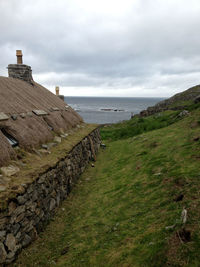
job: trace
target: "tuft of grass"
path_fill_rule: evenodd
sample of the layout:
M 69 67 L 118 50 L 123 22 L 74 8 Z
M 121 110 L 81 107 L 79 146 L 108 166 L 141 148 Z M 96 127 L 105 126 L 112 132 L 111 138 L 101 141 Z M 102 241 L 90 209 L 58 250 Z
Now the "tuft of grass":
M 199 121 L 200 110 L 196 110 L 187 117 L 165 128 L 147 132 L 130 138 L 113 141 L 106 141 L 107 147 L 99 152 L 94 168 L 89 166 L 68 198 L 57 211 L 55 216 L 47 227 L 45 231 L 40 234 L 37 240 L 20 254 L 18 259 L 13 266 L 56 266 L 60 267 L 97 266 L 147 266 L 151 267 L 168 266 L 199 266 L 200 258 L 199 250 L 200 244 L 200 230 L 199 226 L 200 216 L 199 212 L 200 198 L 200 166 L 199 162 L 200 154 L 199 142 L 194 141 L 194 137 L 199 135 L 200 126 L 190 127 L 193 123 Z M 178 234 L 184 229 L 191 232 L 191 240 L 185 242 Z M 186 224 L 182 224 L 180 217 L 183 206 L 188 210 L 188 218 Z M 180 201 L 174 201 L 181 193 L 184 198 Z M 174 116 L 173 112 L 165 116 Z M 148 122 L 154 119 L 149 117 Z M 113 133 L 113 125 L 110 131 Z

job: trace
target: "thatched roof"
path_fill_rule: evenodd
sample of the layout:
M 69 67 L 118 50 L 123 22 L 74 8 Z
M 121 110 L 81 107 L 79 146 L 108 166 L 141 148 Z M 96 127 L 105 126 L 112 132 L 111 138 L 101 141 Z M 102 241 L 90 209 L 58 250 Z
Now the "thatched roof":
M 5 131 L 17 140 L 22 148 L 28 149 L 51 140 L 54 136 L 54 132 L 59 133 L 66 131 L 71 128 L 82 122 L 82 118 L 70 107 L 66 107 L 66 103 L 42 86 L 34 82 L 33 85 L 22 80 L 14 78 L 0 77 L 0 111 L 10 117 L 6 120 L 0 120 L 0 129 L 4 129 Z M 5 164 L 14 154 L 14 150 L 0 130 L 0 165 Z M 34 113 L 35 110 L 40 110 L 49 114 L 47 115 L 39 116 Z

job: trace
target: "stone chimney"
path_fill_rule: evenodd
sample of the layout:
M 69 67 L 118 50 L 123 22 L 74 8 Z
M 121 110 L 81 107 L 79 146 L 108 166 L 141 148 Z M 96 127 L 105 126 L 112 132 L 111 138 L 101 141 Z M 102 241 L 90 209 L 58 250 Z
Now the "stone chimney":
M 22 56 L 23 58 L 22 51 L 20 50 L 16 50 L 17 62 L 17 64 L 9 64 L 8 67 L 8 76 L 13 78 L 17 78 L 25 81 L 28 82 L 33 85 L 32 71 L 30 66 L 23 64 L 23 61 Z

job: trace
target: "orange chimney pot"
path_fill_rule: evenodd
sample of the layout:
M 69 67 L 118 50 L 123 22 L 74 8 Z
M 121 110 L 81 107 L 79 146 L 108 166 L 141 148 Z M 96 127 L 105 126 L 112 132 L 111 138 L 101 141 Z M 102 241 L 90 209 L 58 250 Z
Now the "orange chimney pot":
M 22 55 L 23 57 L 22 53 L 22 50 L 16 50 L 17 62 L 17 64 L 23 64 Z

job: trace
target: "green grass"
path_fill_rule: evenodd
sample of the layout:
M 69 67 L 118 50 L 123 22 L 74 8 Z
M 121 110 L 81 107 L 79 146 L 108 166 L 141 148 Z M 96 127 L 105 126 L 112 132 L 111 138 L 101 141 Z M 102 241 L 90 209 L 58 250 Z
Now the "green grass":
M 108 126 L 103 127 L 101 131 L 102 138 L 105 140 L 113 140 L 126 139 L 126 138 L 138 135 L 142 133 L 165 127 L 181 119 L 177 115 L 181 112 L 179 111 L 167 111 L 160 113 L 147 117 L 134 117 L 133 119 L 119 123 Z
M 192 105 L 194 101 L 193 100 L 189 100 L 185 101 L 183 100 L 181 101 L 175 101 L 173 104 L 169 105 L 169 108 L 173 108 L 171 109 L 175 108 L 180 107 L 178 108 L 185 107 Z
M 193 139 L 200 135 L 200 126 L 199 122 L 200 110 L 194 110 L 191 115 L 167 127 L 145 133 L 125 139 L 114 141 L 109 141 L 109 130 L 114 137 L 115 128 L 106 128 L 106 132 L 102 128 L 103 135 L 106 139 L 107 148 L 100 151 L 94 168 L 89 166 L 68 198 L 57 211 L 55 216 L 45 230 L 34 243 L 22 252 L 14 266 L 68 266 L 72 267 L 85 266 L 148 266 L 152 267 L 167 266 L 199 266 L 200 258 L 199 250 L 200 246 L 200 216 L 199 212 L 200 200 L 200 142 Z M 191 231 L 191 242 L 183 242 L 176 233 L 183 227 L 179 217 L 184 206 L 188 212 L 188 219 L 184 229 Z M 169 112 L 165 116 L 167 124 L 175 114 Z M 173 200 L 182 193 L 184 196 L 183 200 L 179 202 Z M 166 226 L 176 225 L 174 229 L 166 229 Z M 153 123 L 153 117 L 143 121 Z M 133 123 L 140 124 L 136 118 Z M 127 122 L 127 126 L 133 122 Z

